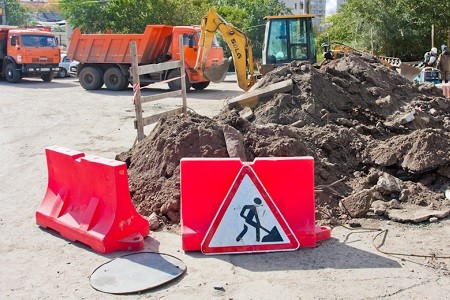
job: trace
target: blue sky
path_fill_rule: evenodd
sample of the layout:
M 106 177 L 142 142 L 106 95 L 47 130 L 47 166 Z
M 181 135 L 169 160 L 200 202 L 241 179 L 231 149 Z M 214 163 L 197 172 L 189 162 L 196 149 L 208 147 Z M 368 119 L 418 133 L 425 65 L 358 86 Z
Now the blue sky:
M 327 16 L 332 14 L 335 13 L 336 9 L 336 0 L 327 0 L 326 3 L 326 14 Z

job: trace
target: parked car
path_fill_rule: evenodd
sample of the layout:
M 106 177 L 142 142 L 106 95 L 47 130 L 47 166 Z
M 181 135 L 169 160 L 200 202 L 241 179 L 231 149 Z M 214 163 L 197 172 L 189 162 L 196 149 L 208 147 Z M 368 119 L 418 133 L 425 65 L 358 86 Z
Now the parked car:
M 61 54 L 61 59 L 59 65 L 59 72 L 58 70 L 57 77 L 59 78 L 63 78 L 68 76 L 68 73 L 69 67 L 72 61 L 68 58 L 66 54 Z
M 69 68 L 69 75 L 73 77 L 77 77 L 78 75 L 77 76 L 77 71 L 79 63 L 79 62 L 75 60 L 71 62 Z

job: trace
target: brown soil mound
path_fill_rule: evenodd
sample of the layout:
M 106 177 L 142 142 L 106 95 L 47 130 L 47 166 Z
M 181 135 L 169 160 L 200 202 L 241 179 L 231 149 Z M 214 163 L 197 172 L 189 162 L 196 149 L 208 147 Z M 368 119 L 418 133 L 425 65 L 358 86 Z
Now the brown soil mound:
M 179 222 L 180 194 L 180 175 L 179 163 L 182 157 L 228 157 L 223 133 L 220 125 L 208 118 L 194 114 L 186 116 L 174 116 L 170 118 L 161 119 L 150 135 L 127 152 L 120 154 L 117 159 L 127 162 L 131 196 L 135 205 L 140 213 L 147 216 L 154 212 L 163 217 L 163 221 Z
M 450 188 L 450 155 L 447 150 L 450 145 L 450 99 L 443 97 L 440 90 L 429 84 L 415 85 L 371 57 L 346 56 L 340 59 L 329 62 L 317 69 L 305 63 L 295 62 L 270 72 L 256 84 L 261 87 L 291 78 L 295 85 L 291 94 L 278 94 L 257 106 L 249 118 L 242 117 L 240 109 L 224 109 L 214 120 L 194 114 L 184 117 L 176 116 L 162 119 L 149 137 L 125 153 L 120 154 L 117 158 L 128 162 L 130 187 L 133 200 L 139 211 L 146 216 L 155 211 L 163 220 L 175 223 L 179 221 L 179 162 L 182 157 L 229 157 L 223 131 L 224 123 L 237 129 L 242 136 L 247 160 L 252 160 L 256 157 L 281 156 L 313 156 L 315 160 L 316 204 L 319 209 L 316 217 L 323 219 L 334 217 L 363 217 L 372 212 L 401 221 L 422 221 L 434 216 L 444 217 L 450 214 L 450 204 L 443 194 Z M 428 209 L 430 213 L 421 214 L 420 220 L 406 215 L 403 219 L 401 212 L 410 213 L 415 206 Z

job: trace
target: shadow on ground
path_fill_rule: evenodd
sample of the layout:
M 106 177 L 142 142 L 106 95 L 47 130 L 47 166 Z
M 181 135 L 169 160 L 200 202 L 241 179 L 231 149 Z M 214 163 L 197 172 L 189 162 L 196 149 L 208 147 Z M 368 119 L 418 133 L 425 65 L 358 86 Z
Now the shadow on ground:
M 384 268 L 401 268 L 401 266 L 397 261 L 363 250 L 356 248 L 342 242 L 332 237 L 330 240 L 322 242 L 315 248 L 301 248 L 298 250 L 290 252 L 279 252 L 251 254 L 222 255 L 206 256 L 198 252 L 187 254 L 193 257 L 198 258 L 219 259 L 229 262 L 235 266 L 255 272 L 277 271 L 288 270 L 313 270 L 330 268 L 333 269 L 351 269 Z

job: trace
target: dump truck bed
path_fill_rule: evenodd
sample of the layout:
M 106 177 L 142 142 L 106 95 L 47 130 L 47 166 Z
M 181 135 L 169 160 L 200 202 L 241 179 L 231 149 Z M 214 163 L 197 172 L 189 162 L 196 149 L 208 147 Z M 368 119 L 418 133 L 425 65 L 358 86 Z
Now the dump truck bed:
M 121 63 L 131 64 L 129 44 L 131 41 L 135 41 L 137 45 L 138 62 L 141 64 L 151 63 L 164 54 L 170 42 L 173 26 L 161 25 L 147 25 L 144 33 L 140 34 L 82 34 L 78 27 L 74 30 L 69 48 L 67 54 L 70 59 L 78 61 L 82 63 L 112 63 L 116 64 Z
M 16 26 L 0 25 L 0 42 L 2 42 L 6 43 L 6 41 L 8 36 L 8 32 L 11 30 L 14 30 L 19 28 Z

